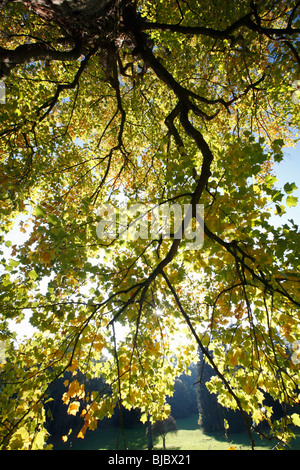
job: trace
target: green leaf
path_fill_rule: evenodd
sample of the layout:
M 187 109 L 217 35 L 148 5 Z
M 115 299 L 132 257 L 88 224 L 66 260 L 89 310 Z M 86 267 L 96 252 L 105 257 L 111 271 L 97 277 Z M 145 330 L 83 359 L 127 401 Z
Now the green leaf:
M 61 239 L 67 235 L 67 231 L 66 233 L 61 227 L 56 227 L 58 228 L 54 229 L 54 234 L 56 239 Z
M 275 202 L 279 202 L 282 201 L 283 197 L 283 195 L 280 190 L 278 190 L 274 192 L 272 196 L 272 200 Z
M 47 217 L 47 222 L 53 225 L 57 225 L 60 224 L 60 220 L 56 215 L 52 214 L 48 214 Z
M 28 274 L 29 278 L 33 280 L 37 280 L 35 279 L 39 276 L 38 275 L 35 270 L 31 270 Z
M 12 267 L 17 267 L 19 265 L 19 261 L 12 259 L 9 260 L 9 265 Z
M 274 161 L 278 163 L 279 163 L 283 160 L 284 156 L 283 153 L 279 154 L 280 153 L 276 153 L 274 156 Z
M 276 176 L 272 175 L 267 175 L 265 178 L 265 183 L 270 187 L 272 187 L 275 182 L 278 181 Z
M 32 211 L 34 212 L 32 212 L 34 216 L 39 217 L 45 217 L 46 213 L 45 209 L 41 206 L 39 205 Z
M 286 203 L 288 207 L 292 207 L 297 205 L 298 199 L 297 197 L 293 196 L 288 196 L 286 200 Z
M 295 413 L 292 415 L 291 416 L 292 421 L 295 426 L 299 426 L 300 428 L 300 415 Z
M 178 149 L 178 150 L 181 156 L 182 154 L 182 156 L 186 155 L 185 147 L 184 146 L 180 146 Z
M 284 191 L 288 194 L 292 193 L 294 190 L 298 189 L 295 183 L 294 182 L 292 183 L 286 183 L 284 186 Z

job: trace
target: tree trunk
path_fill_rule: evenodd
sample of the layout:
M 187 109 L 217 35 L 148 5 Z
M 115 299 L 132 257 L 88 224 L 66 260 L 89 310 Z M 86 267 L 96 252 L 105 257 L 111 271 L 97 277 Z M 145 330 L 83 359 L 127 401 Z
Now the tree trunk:
M 75 20 L 77 24 L 80 23 L 81 25 L 89 20 L 93 22 L 98 19 L 106 15 L 112 9 L 118 7 L 119 1 L 117 0 L 22 0 L 22 3 L 27 6 L 27 8 L 46 20 L 50 20 L 67 25 L 73 29 L 75 25 L 70 24 Z M 18 2 L 20 0 L 14 0 Z
M 147 425 L 147 429 L 148 445 L 148 450 L 152 450 L 153 449 L 152 432 L 152 428 L 150 419 L 150 415 L 148 415 Z
M 31 11 L 47 22 L 54 22 L 61 27 L 61 36 L 56 44 L 52 42 L 48 44 L 44 39 L 33 43 L 28 39 L 28 43 L 22 44 L 13 50 L 0 47 L 0 78 L 6 77 L 14 66 L 38 60 L 52 60 L 65 61 L 78 59 L 82 54 L 87 55 L 91 50 L 95 52 L 100 51 L 99 57 L 101 65 L 106 69 L 108 60 L 113 61 L 124 42 L 133 50 L 136 46 L 128 19 L 137 18 L 136 8 L 131 0 L 23 0 L 22 3 Z M 10 0 L 19 4 L 20 0 Z M 61 44 L 64 46 L 62 51 Z

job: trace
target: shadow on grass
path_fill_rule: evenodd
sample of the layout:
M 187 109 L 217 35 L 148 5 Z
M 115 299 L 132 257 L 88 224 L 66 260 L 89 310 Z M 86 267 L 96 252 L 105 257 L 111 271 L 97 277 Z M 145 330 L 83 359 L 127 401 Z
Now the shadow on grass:
M 64 444 L 62 441 L 57 439 L 52 441 L 54 445 L 54 449 L 61 450 L 127 450 L 125 449 L 134 450 L 147 450 L 147 441 L 146 428 L 143 424 L 131 429 L 124 429 L 124 433 L 119 433 L 119 429 L 115 427 L 100 427 L 94 431 L 87 431 L 85 438 L 83 440 L 75 438 Z M 153 439 L 155 445 L 157 440 Z
M 187 418 L 177 420 L 178 431 L 177 435 L 167 435 L 166 440 L 166 451 L 183 450 L 226 450 L 232 445 L 238 450 L 251 450 L 251 444 L 247 432 L 236 434 L 228 434 L 228 441 L 223 433 L 204 433 L 200 428 L 198 424 L 198 415 L 193 415 Z M 56 450 L 121 450 L 125 449 L 134 450 L 147 450 L 147 443 L 146 426 L 141 424 L 131 429 L 124 429 L 125 443 L 121 433 L 118 440 L 119 428 L 104 426 L 99 425 L 98 430 L 92 431 L 88 431 L 84 440 L 80 439 L 74 439 L 64 444 L 60 438 L 52 442 Z M 254 435 L 256 445 L 255 449 L 258 450 L 270 449 L 276 445 L 276 441 L 269 442 L 265 441 Z M 163 450 L 162 438 L 153 438 L 153 450 Z M 296 439 L 291 442 L 291 448 L 295 450 L 300 450 L 300 436 L 298 434 Z
M 240 433 L 233 433 L 228 435 L 228 441 L 223 433 L 205 433 L 208 437 L 223 444 L 227 443 L 233 446 L 238 450 L 239 448 L 244 450 L 248 449 L 251 450 L 251 442 L 249 436 L 247 432 Z M 265 438 L 261 438 L 258 433 L 254 433 L 252 437 L 253 437 L 255 444 L 254 450 L 270 450 L 274 448 L 279 442 L 276 438 L 269 440 Z M 295 435 L 295 439 L 292 439 L 289 444 L 284 448 L 287 450 L 300 450 L 300 435 L 296 433 Z

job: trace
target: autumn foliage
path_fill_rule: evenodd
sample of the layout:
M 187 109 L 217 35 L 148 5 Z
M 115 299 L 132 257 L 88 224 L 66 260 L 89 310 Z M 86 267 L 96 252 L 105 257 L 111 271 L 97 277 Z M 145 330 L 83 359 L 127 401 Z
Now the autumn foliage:
M 286 413 L 281 421 L 272 421 L 272 409 L 263 406 L 266 393 L 283 405 L 299 406 L 299 363 L 295 349 L 299 337 L 299 231 L 294 221 L 274 227 L 271 217 L 298 203 L 293 194 L 297 184 L 289 180 L 281 191 L 277 188 L 273 165 L 283 159 L 283 148 L 297 144 L 300 106 L 292 96 L 299 76 L 300 3 L 292 1 L 158 0 L 82 2 L 22 1 L 0 2 L 0 74 L 6 86 L 6 104 L 0 104 L 0 206 L 2 247 L 0 296 L 1 310 L 1 340 L 5 347 L 5 359 L 0 370 L 0 440 L 2 449 L 48 449 L 45 410 L 51 384 L 70 370 L 73 378 L 66 383 L 63 400 L 70 415 L 80 413 L 85 422 L 77 437 L 84 438 L 87 429 L 95 430 L 103 418 L 112 415 L 115 407 L 140 408 L 142 422 L 166 419 L 170 411 L 165 398 L 173 393 L 175 377 L 187 370 L 199 349 L 216 373 L 207 385 L 222 405 L 241 412 L 252 448 L 254 431 L 285 445 L 293 435 L 292 425 L 299 425 L 299 415 Z M 188 250 L 184 232 L 181 238 L 164 237 L 99 239 L 96 232 L 101 207 L 108 202 L 118 208 L 124 203 L 150 207 L 168 204 L 190 205 L 193 222 L 197 203 L 204 206 L 204 243 L 200 250 Z M 12 322 L 22 322 L 25 314 L 37 331 L 30 339 L 16 342 L 11 333 Z M 102 377 L 106 384 L 102 392 L 87 392 L 77 376 L 78 371 L 87 377 Z M 15 225 L 23 237 L 21 241 L 10 232 Z M 266 432 L 258 425 L 268 423 Z

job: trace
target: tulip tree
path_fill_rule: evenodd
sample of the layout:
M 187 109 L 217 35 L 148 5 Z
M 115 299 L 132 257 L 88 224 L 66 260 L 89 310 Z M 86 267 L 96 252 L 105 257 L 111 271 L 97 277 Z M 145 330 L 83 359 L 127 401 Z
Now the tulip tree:
M 299 233 L 295 221 L 280 222 L 288 207 L 296 205 L 295 181 L 287 181 L 283 189 L 278 189 L 273 164 L 282 162 L 284 147 L 296 145 L 300 111 L 298 96 L 299 64 L 300 2 L 287 0 L 218 0 L 213 2 L 205 0 L 22 0 L 0 1 L 0 77 L 6 93 L 0 104 L 1 258 L 0 284 L 2 362 L 0 372 L 0 440 L 2 449 L 47 449 L 46 406 L 51 385 L 70 370 L 73 378 L 66 380 L 63 400 L 69 415 L 81 414 L 84 425 L 75 435 L 84 439 L 87 430 L 95 430 L 103 418 L 113 415 L 115 407 L 140 408 L 142 422 L 166 419 L 170 412 L 165 398 L 173 393 L 175 377 L 187 370 L 199 350 L 216 373 L 206 385 L 224 407 L 240 410 L 251 447 L 255 448 L 254 434 L 284 446 L 293 436 L 293 426 L 300 424 L 298 386 L 300 376 L 297 350 L 299 337 Z M 25 315 L 37 332 L 27 340 L 15 340 L 11 331 L 12 323 L 21 323 Z M 106 384 L 101 392 L 86 392 L 82 377 L 102 377 Z M 169 233 L 163 223 L 150 230 L 156 210 L 170 208 Z M 282 420 L 272 420 L 272 408 L 264 404 L 266 393 L 283 406 Z M 188 226 L 202 236 L 200 243 L 192 244 Z M 25 237 L 22 242 L 11 234 L 13 226 Z M 275 213 L 280 224 L 271 224 Z

